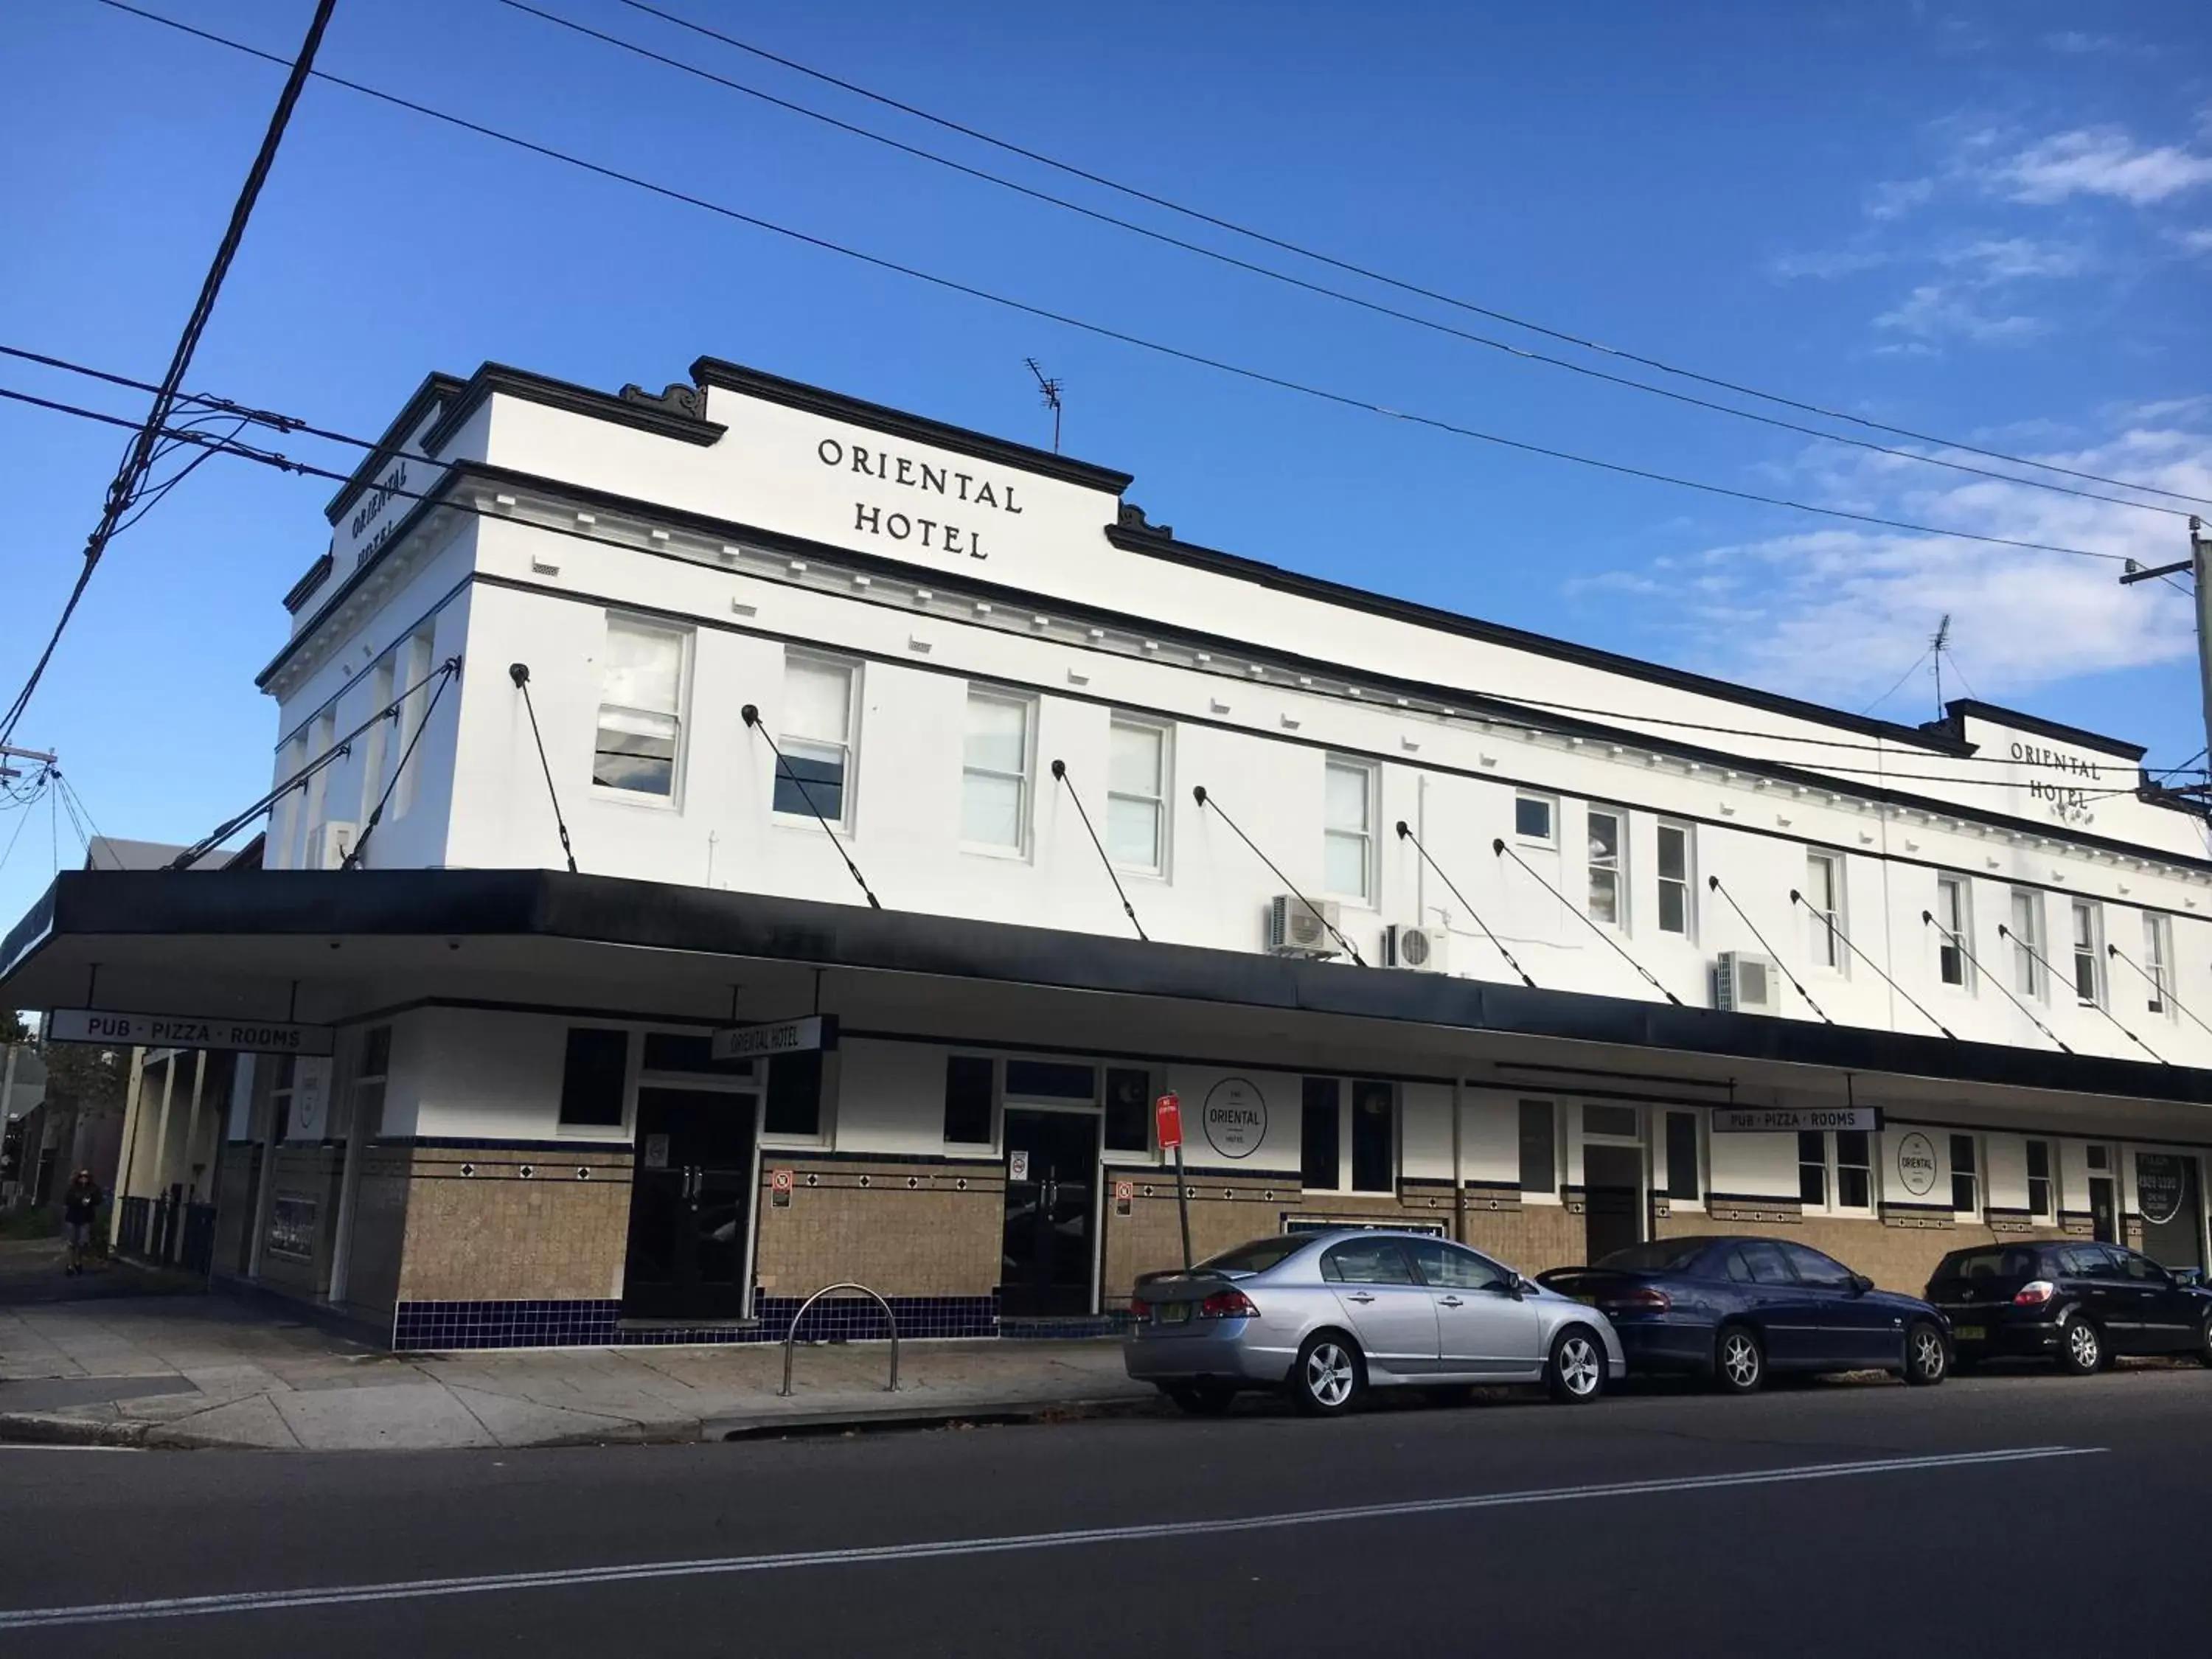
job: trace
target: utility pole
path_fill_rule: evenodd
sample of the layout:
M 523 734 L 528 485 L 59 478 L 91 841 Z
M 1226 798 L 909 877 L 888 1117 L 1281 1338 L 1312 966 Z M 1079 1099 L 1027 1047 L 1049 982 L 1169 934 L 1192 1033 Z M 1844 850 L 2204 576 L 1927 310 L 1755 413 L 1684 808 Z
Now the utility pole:
M 2130 558 L 2119 581 L 2124 586 L 2188 572 L 2193 579 L 2200 684 L 2200 699 L 2208 749 L 2208 769 L 2212 769 L 2212 580 L 2208 580 L 2208 563 L 2212 562 L 2212 538 L 2207 538 L 2201 517 L 2190 517 L 2191 557 L 2158 567 L 2144 568 Z
M 20 775 L 7 764 L 12 759 L 33 762 L 47 768 L 52 767 L 57 758 L 56 754 L 0 744 L 0 784 L 3 784 Z

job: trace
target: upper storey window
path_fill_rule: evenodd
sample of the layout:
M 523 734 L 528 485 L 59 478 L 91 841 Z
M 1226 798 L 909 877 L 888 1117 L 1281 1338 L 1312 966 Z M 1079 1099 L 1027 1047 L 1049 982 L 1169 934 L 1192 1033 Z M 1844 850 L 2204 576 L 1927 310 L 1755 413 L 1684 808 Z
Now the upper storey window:
M 600 787 L 672 800 L 676 790 L 681 735 L 681 701 L 687 638 L 684 633 L 611 615 L 603 653 L 604 675 L 593 761 L 593 782 Z

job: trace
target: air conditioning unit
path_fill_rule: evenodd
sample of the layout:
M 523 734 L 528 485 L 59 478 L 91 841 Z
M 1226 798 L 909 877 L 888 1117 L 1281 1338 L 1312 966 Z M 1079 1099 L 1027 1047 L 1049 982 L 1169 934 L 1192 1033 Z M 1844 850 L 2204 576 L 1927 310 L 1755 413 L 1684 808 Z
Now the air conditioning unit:
M 1722 951 L 1715 969 L 1715 1006 L 1722 1011 L 1778 1015 L 1781 1012 L 1781 975 L 1778 966 L 1771 958 L 1747 952 Z
M 1336 955 L 1339 949 L 1332 931 L 1338 924 L 1339 907 L 1332 901 L 1315 906 L 1292 894 L 1280 894 L 1272 899 L 1266 918 L 1266 951 L 1276 956 L 1322 958 Z
M 1410 970 L 1442 973 L 1448 970 L 1448 933 L 1441 929 L 1421 927 L 1392 925 L 1387 933 L 1387 959 L 1389 965 Z
M 307 833 L 302 867 L 312 870 L 337 870 L 342 868 L 356 842 L 356 826 L 352 822 L 326 821 L 313 827 Z

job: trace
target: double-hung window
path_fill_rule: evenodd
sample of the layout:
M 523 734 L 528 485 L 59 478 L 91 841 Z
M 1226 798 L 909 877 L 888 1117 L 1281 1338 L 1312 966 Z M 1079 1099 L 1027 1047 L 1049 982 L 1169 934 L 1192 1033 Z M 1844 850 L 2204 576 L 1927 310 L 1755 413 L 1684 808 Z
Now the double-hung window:
M 1944 985 L 1965 988 L 1969 985 L 1966 939 L 1968 933 L 1968 899 L 1963 878 L 1952 876 L 1938 876 L 1934 915 L 1939 939 L 1938 951 L 1939 978 Z
M 1807 1210 L 1864 1212 L 1872 1206 L 1871 1136 L 1868 1131 L 1799 1131 L 1800 1200 Z
M 1374 877 L 1373 838 L 1375 769 L 1366 763 L 1331 756 L 1325 764 L 1324 890 L 1332 896 L 1367 904 L 1372 901 Z
M 1112 719 L 1109 732 L 1106 843 L 1109 857 L 1117 867 L 1143 874 L 1165 874 L 1167 854 L 1167 800 L 1169 787 L 1169 736 L 1164 726 L 1116 714 Z
M 1622 899 L 1624 815 L 1612 810 L 1592 807 L 1587 812 L 1588 871 L 1589 890 L 1588 913 L 1592 921 L 1619 927 L 1625 922 Z
M 779 748 L 782 757 L 775 773 L 773 805 L 775 812 L 845 827 L 850 821 L 854 714 L 859 671 L 853 664 L 793 654 L 786 660 Z
M 2147 912 L 2143 916 L 2144 975 L 2147 980 L 2147 1012 L 2171 1016 L 2170 975 L 2171 945 L 2169 918 Z
M 1843 861 L 1838 854 L 1814 851 L 1808 854 L 1806 901 L 1808 908 L 1811 958 L 1816 965 L 1843 972 L 1845 968 L 1843 939 L 1844 918 Z
M 1692 933 L 1693 898 L 1690 828 L 1686 825 L 1662 822 L 1656 828 L 1658 926 L 1660 932 L 1688 937 Z
M 1301 1164 L 1303 1186 L 1312 1191 L 1343 1190 L 1347 1161 L 1351 1191 L 1387 1193 L 1395 1190 L 1395 1091 L 1388 1082 L 1309 1076 L 1302 1080 Z
M 2039 961 L 2042 931 L 2040 896 L 2030 890 L 2014 889 L 2010 894 L 2008 929 L 2012 944 L 2014 989 L 2021 995 L 2031 998 L 2042 996 L 2045 988 Z
M 683 632 L 611 615 L 607 619 L 601 701 L 599 712 L 592 776 L 597 786 L 672 801 L 676 792 L 681 733 L 681 707 L 686 636 Z
M 2073 985 L 2078 1001 L 2086 1006 L 2102 1005 L 2104 981 L 2101 945 L 2101 919 L 2095 902 L 2076 897 L 2071 904 Z
M 1980 1210 L 1976 1139 L 1971 1133 L 1952 1133 L 1948 1139 L 1954 1213 L 1960 1216 L 1978 1215 Z
M 962 804 L 962 840 L 969 847 L 992 851 L 1018 853 L 1024 848 L 1029 805 L 1033 702 L 1026 697 L 970 686 L 967 696 Z

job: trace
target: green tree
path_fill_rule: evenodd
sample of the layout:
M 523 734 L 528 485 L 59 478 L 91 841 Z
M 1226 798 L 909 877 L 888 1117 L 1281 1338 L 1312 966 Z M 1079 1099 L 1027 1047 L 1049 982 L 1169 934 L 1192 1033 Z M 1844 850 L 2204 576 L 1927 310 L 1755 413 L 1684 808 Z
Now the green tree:
M 13 1010 L 0 1008 L 0 1045 L 22 1043 L 30 1041 L 30 1030 L 19 1013 Z
M 57 1042 L 48 1045 L 44 1053 L 47 1068 L 47 1097 L 51 1100 L 82 1108 L 98 1108 L 122 1104 L 127 1082 L 127 1057 L 125 1052 L 92 1044 Z

